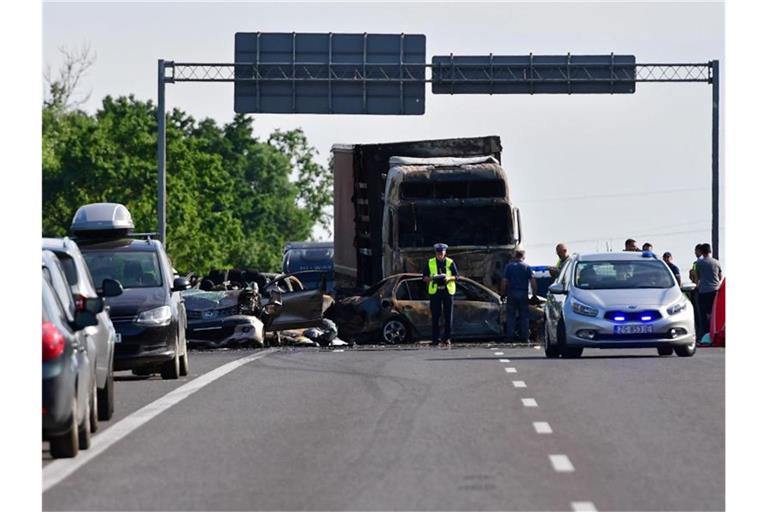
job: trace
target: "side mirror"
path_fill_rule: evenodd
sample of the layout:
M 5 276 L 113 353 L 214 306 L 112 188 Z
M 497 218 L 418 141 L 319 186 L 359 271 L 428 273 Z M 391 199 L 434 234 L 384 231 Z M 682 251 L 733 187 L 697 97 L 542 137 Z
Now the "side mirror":
M 118 281 L 113 279 L 103 279 L 101 297 L 113 297 L 121 295 L 123 292 L 123 288 L 122 284 Z
M 95 297 L 93 298 L 85 298 L 83 302 L 83 311 L 87 311 L 95 315 L 101 313 L 104 309 L 105 305 L 105 301 L 103 297 Z
M 691 292 L 695 291 L 696 287 L 696 283 L 686 283 L 681 285 L 681 291 L 686 292 Z
M 92 312 L 87 310 L 78 311 L 76 312 L 73 326 L 75 330 L 81 330 L 89 326 L 97 325 L 98 321 L 95 313 Z
M 392 302 L 388 299 L 383 299 L 381 302 L 381 308 L 383 309 L 387 309 L 391 308 L 392 304 Z
M 560 294 L 566 294 L 565 286 L 561 283 L 552 283 L 554 284 L 550 285 L 548 289 L 550 293 L 557 295 Z
M 173 286 L 171 291 L 181 291 L 189 289 L 191 285 L 188 279 L 184 277 L 176 277 L 173 282 Z

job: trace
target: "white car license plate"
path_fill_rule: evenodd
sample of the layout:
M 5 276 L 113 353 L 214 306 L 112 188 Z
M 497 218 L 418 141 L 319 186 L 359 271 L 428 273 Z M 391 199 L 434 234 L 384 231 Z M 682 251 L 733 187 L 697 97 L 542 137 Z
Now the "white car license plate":
M 115 343 L 120 343 L 121 341 L 121 335 L 120 333 L 116 333 L 115 339 Z
M 614 334 L 638 334 L 653 333 L 653 329 L 651 325 L 618 325 L 614 327 Z

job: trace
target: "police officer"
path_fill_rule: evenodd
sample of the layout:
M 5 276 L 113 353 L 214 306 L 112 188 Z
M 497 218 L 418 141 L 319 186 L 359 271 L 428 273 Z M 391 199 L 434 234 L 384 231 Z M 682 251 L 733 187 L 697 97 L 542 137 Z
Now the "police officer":
M 441 313 L 444 318 L 444 333 L 442 342 L 450 346 L 453 306 L 453 299 L 456 289 L 456 281 L 458 277 L 458 272 L 454 261 L 446 256 L 447 245 L 443 243 L 434 244 L 435 256 L 429 260 L 423 271 L 423 281 L 427 283 L 432 320 L 432 346 L 438 345 L 439 335 L 439 324 Z

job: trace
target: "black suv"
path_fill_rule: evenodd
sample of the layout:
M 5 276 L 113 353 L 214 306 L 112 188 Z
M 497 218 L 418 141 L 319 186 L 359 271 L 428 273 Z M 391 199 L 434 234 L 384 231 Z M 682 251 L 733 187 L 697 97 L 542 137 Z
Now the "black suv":
M 186 312 L 180 292 L 190 287 L 186 278 L 174 277 L 173 268 L 161 243 L 148 237 L 144 239 L 134 239 L 125 237 L 134 224 L 123 205 L 108 203 L 99 203 L 80 207 L 73 220 L 72 229 L 94 281 L 99 284 L 105 279 L 113 279 L 121 283 L 124 290 L 121 295 L 107 299 L 110 317 L 117 333 L 114 355 L 114 370 L 133 370 L 137 375 L 160 372 L 163 379 L 176 379 L 189 373 L 189 361 L 185 336 Z M 108 224 L 110 218 L 115 225 L 113 230 Z

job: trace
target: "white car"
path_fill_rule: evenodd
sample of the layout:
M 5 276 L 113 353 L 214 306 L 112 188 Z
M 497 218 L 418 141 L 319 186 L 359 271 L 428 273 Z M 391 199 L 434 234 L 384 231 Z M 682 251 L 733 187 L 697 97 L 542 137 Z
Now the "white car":
M 573 255 L 564 266 L 556 281 L 549 287 L 545 308 L 545 353 L 547 358 L 580 358 L 584 348 L 656 348 L 660 356 L 672 355 L 673 351 L 680 357 L 691 357 L 696 351 L 694 308 L 683 292 L 693 289 L 693 284 L 679 286 L 667 265 L 650 252 L 622 252 L 581 255 Z

